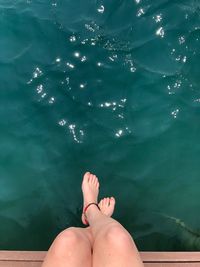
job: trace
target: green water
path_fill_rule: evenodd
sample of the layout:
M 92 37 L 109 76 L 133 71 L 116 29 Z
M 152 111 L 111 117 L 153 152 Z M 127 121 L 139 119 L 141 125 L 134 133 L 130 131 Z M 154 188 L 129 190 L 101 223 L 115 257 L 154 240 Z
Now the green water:
M 199 73 L 200 51 L 200 0 L 168 0 L 110 0 L 75 0 L 0 0 L 0 141 L 0 249 L 46 250 L 59 232 L 68 226 L 81 226 L 80 220 L 82 200 L 80 185 L 83 173 L 88 170 L 97 174 L 101 184 L 100 197 L 113 195 L 117 201 L 115 216 L 132 234 L 140 250 L 189 250 L 195 249 L 189 237 L 172 221 L 161 215 L 161 213 L 181 219 L 193 229 L 198 230 L 200 219 L 200 168 L 200 77 Z

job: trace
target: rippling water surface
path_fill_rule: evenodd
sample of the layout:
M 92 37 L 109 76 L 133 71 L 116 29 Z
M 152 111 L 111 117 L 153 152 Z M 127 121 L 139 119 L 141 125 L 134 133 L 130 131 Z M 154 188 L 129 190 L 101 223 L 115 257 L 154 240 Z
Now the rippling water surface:
M 199 73 L 200 51 L 200 0 L 169 1 L 165 0 L 113 0 L 109 1 L 99 0 L 51 0 L 0 0 L 0 79 L 1 83 L 0 100 L 0 249 L 47 249 L 57 233 L 66 227 L 81 225 L 80 220 L 82 199 L 80 185 L 83 173 L 88 170 L 97 173 L 101 184 L 101 197 L 115 195 L 117 202 L 115 217 L 132 233 L 140 250 L 200 250 L 200 242 L 179 225 L 171 216 L 180 219 L 193 229 L 197 230 L 200 222 L 200 204 L 199 200 L 200 186 L 200 77 Z

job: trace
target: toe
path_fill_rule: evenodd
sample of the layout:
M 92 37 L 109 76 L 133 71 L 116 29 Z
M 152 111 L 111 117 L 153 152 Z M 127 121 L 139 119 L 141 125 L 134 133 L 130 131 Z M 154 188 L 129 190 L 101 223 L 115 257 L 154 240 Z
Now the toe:
M 84 178 L 87 178 L 85 179 L 89 178 L 90 174 L 90 172 L 86 172 L 84 175 Z
M 97 183 L 96 182 L 96 177 L 97 176 L 93 175 L 93 184 Z
M 83 182 L 88 182 L 90 176 L 90 172 L 86 172 L 83 177 Z
M 93 175 L 93 183 L 96 187 L 97 184 L 97 180 L 98 182 L 96 175 Z
M 93 175 L 91 173 L 89 176 L 89 182 L 92 183 L 93 177 Z
M 115 205 L 115 198 L 113 197 L 110 198 L 110 203 L 111 205 Z
M 95 177 L 92 173 L 92 182 L 94 185 Z
M 98 205 L 99 205 L 100 209 L 101 209 L 103 204 L 103 200 L 101 200 Z
M 99 184 L 98 179 L 99 178 L 95 177 L 95 185 L 98 189 L 99 188 Z

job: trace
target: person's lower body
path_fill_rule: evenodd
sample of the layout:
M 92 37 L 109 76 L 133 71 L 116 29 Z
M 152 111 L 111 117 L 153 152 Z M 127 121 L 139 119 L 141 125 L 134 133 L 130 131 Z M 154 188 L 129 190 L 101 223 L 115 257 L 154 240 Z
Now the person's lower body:
M 90 227 L 86 228 L 69 228 L 57 236 L 49 250 L 42 266 L 43 267 L 80 267 L 78 266 L 87 267 L 134 267 L 144 267 L 138 251 L 132 238 L 125 228 L 115 220 L 110 217 L 113 212 L 115 203 L 114 198 L 107 198 L 99 203 L 100 210 L 94 205 L 89 206 L 82 218 L 83 223 L 89 222 Z M 85 208 L 89 203 L 97 203 L 98 191 L 99 185 L 97 177 L 89 173 L 85 173 L 83 180 L 82 187 Z

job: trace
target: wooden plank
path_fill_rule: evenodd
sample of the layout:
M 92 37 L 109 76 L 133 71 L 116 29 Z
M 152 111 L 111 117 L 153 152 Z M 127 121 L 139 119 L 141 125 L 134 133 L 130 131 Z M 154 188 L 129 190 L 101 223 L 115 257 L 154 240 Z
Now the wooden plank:
M 144 262 L 200 262 L 200 252 L 141 252 L 140 254 Z
M 140 254 L 144 262 L 189 262 L 191 261 L 196 262 L 200 262 L 200 252 L 140 252 Z M 0 251 L 0 260 L 14 260 L 19 261 L 17 260 L 34 261 L 43 261 L 44 257 L 45 257 L 46 253 L 45 251 Z
M 191 267 L 195 267 L 200 266 L 200 252 L 142 252 L 140 253 L 145 266 L 146 267 L 186 267 L 190 266 Z M 0 251 L 0 267 L 41 267 L 44 258 L 47 252 L 43 251 Z
M 24 261 L 0 261 L 0 267 L 41 267 L 42 262 L 38 262 Z M 164 263 L 158 262 L 160 263 L 144 263 L 145 267 L 198 267 L 200 266 L 199 263 Z
M 41 267 L 43 260 L 46 254 L 46 252 L 34 251 L 0 251 L 0 267 Z
M 200 266 L 199 263 L 145 263 L 145 265 L 144 263 L 145 267 L 198 267 Z
M 45 251 L 0 251 L 0 260 L 8 260 L 21 261 L 43 261 L 44 257 L 45 257 L 46 253 Z
M 33 262 L 27 261 L 29 262 L 25 261 L 24 262 L 22 261 L 0 261 L 0 267 L 41 267 L 42 263 L 43 262 Z

